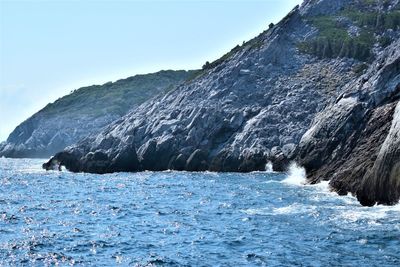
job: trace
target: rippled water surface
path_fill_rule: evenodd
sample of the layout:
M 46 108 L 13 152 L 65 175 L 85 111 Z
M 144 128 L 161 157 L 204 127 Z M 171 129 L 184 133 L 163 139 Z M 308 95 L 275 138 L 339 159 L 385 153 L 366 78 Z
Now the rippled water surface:
M 288 266 L 293 265 L 314 266 L 400 266 L 400 206 L 364 208 L 352 197 L 341 197 L 329 192 L 326 184 L 314 186 L 304 186 L 299 183 L 299 176 L 268 173 L 230 174 L 171 172 L 122 173 L 105 175 L 79 174 L 64 172 L 45 172 L 40 169 L 41 160 L 18 160 L 0 159 L 0 265 L 43 265 L 50 264 L 86 266 L 127 266 Z

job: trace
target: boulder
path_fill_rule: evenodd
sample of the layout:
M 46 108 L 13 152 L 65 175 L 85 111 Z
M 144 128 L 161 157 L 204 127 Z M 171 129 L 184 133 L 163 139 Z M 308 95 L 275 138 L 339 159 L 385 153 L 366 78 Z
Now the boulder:
M 203 171 L 207 170 L 208 166 L 207 161 L 207 155 L 203 150 L 199 149 L 197 149 L 190 155 L 186 162 L 185 170 L 190 171 Z

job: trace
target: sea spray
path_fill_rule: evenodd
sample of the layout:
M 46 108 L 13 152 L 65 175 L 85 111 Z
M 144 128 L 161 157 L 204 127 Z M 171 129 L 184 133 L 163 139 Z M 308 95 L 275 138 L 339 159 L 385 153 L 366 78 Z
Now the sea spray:
M 306 183 L 306 173 L 305 169 L 297 164 L 297 163 L 294 162 L 290 164 L 289 169 L 287 174 L 288 174 L 287 178 L 285 178 L 282 182 L 287 184 L 294 185 L 305 185 Z
M 265 171 L 268 173 L 272 173 L 273 171 L 273 167 L 272 162 L 268 161 L 265 166 Z

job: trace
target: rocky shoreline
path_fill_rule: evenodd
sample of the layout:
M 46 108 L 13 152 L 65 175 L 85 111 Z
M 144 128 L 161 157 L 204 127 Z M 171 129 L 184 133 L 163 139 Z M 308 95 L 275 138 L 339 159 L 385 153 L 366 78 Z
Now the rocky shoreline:
M 253 39 L 237 47 L 217 61 L 205 65 L 200 73 L 162 96 L 146 101 L 118 120 L 58 153 L 42 166 L 47 169 L 58 168 L 61 164 L 71 171 L 96 173 L 175 170 L 198 171 L 235 172 L 263 171 L 269 162 L 275 171 L 286 171 L 290 162 L 295 161 L 305 168 L 310 184 L 329 179 L 331 187 L 340 194 L 354 193 L 362 205 L 395 204 L 400 198 L 400 124 L 399 120 L 400 76 L 400 5 L 398 0 L 384 1 L 308 0 L 294 9 L 280 22 Z
M 314 183 L 324 180 L 330 180 L 330 185 L 340 194 L 354 193 L 363 205 L 386 204 L 395 204 L 399 199 L 400 189 L 399 185 L 400 177 L 399 166 L 400 162 L 399 129 L 400 69 L 400 41 L 396 41 L 392 46 L 385 50 L 370 68 L 366 74 L 347 86 L 346 92 L 332 105 L 318 115 L 309 129 L 304 135 L 299 145 L 298 162 L 305 167 L 310 181 Z
M 207 153 L 199 148 L 193 151 L 187 159 L 181 153 L 175 158 L 171 156 L 167 165 L 162 166 L 162 157 L 168 154 L 169 146 L 154 142 L 148 144 L 137 152 L 134 147 L 125 147 L 110 163 L 108 155 L 99 150 L 86 154 L 85 161 L 77 160 L 76 147 L 60 153 L 43 166 L 49 168 L 56 163 L 64 165 L 72 171 L 103 173 L 118 171 L 164 170 L 211 171 L 234 171 L 245 172 L 265 169 L 265 164 L 270 161 L 275 171 L 285 171 L 293 160 L 305 167 L 310 184 L 329 179 L 331 187 L 340 194 L 354 193 L 362 204 L 370 206 L 376 204 L 396 204 L 399 198 L 400 158 L 400 103 L 400 40 L 383 52 L 377 63 L 379 68 L 371 67 L 366 74 L 347 86 L 342 95 L 331 105 L 317 114 L 311 127 L 302 137 L 299 144 L 286 144 L 282 148 L 275 146 L 267 153 L 261 151 L 257 154 L 253 152 L 239 159 L 231 157 L 228 153 L 213 159 L 210 163 Z M 79 148 L 87 141 L 83 141 Z

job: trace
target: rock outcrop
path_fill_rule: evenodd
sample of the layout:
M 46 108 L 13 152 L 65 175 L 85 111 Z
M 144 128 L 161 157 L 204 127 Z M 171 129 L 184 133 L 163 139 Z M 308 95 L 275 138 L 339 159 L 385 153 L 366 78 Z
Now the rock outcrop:
M 343 0 L 308 0 L 288 14 L 282 21 L 248 42 L 236 47 L 217 61 L 205 64 L 199 75 L 164 96 L 144 103 L 119 120 L 106 127 L 98 134 L 94 134 L 56 154 L 44 167 L 51 167 L 53 162 L 62 164 L 72 171 L 102 173 L 120 171 L 165 170 L 170 169 L 196 171 L 228 171 L 243 172 L 264 170 L 266 163 L 271 162 L 274 170 L 285 171 L 290 161 L 297 160 L 306 168 L 310 183 L 328 179 L 339 194 L 355 193 L 364 205 L 371 205 L 376 202 L 391 204 L 397 200 L 399 191 L 398 138 L 398 111 L 394 111 L 398 101 L 400 14 L 398 0 L 381 1 Z
M 399 177 L 398 166 L 400 162 L 398 139 L 398 115 L 393 115 L 400 96 L 400 41 L 398 40 L 380 54 L 379 58 L 371 65 L 367 73 L 355 81 L 347 85 L 343 94 L 330 106 L 317 115 L 310 129 L 305 133 L 300 142 L 298 160 L 306 169 L 310 181 L 314 183 L 324 180 L 329 180 L 332 187 L 340 194 L 346 194 L 350 192 L 356 195 L 363 205 L 374 205 L 375 203 L 392 204 L 398 201 L 400 192 L 398 185 Z
M 191 71 L 163 71 L 153 74 L 139 75 L 99 86 L 95 85 L 81 88 L 47 106 L 21 124 L 11 133 L 6 142 L 0 145 L 0 156 L 11 157 L 39 157 L 46 158 L 87 136 L 100 131 L 100 129 L 126 114 L 129 110 L 136 107 L 145 101 L 157 95 L 162 94 L 172 89 L 195 73 Z
M 360 188 L 357 192 L 357 197 L 362 204 L 367 205 L 372 205 L 376 203 L 391 204 L 397 203 L 400 197 L 400 102 L 398 102 L 390 130 L 380 150 L 372 168 L 367 171 L 365 175 Z

